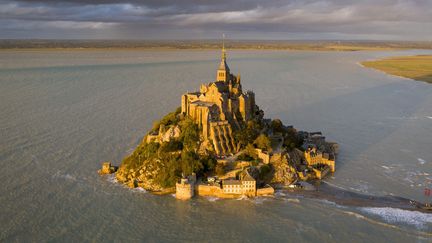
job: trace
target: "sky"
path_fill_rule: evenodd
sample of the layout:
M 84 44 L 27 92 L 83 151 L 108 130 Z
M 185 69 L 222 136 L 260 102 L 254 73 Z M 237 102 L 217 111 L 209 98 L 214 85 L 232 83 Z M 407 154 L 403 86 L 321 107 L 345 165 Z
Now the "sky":
M 10 1 L 0 0 L 0 39 L 139 39 L 219 39 L 224 32 L 229 39 L 278 40 L 399 40 L 432 41 L 432 0 L 266 0 L 262 1 L 252 0 L 149 0 L 142 1 L 136 0 L 117 1 L 113 0 L 14 0 Z

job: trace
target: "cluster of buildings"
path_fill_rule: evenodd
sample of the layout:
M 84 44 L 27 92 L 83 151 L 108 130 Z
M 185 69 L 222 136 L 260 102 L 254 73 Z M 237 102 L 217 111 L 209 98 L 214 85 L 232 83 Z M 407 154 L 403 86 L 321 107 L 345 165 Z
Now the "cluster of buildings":
M 235 198 L 243 196 L 252 197 L 259 196 L 274 195 L 274 189 L 269 186 L 262 188 L 257 188 L 256 179 L 250 175 L 248 171 L 244 170 L 239 179 L 232 178 L 222 179 L 220 180 L 213 177 L 209 179 L 208 183 L 197 183 L 195 175 L 190 176 L 186 178 L 182 178 L 176 185 L 176 199 L 186 200 L 191 198 L 196 195 L 203 196 L 210 196 L 222 198 Z
M 307 165 L 313 168 L 316 178 L 320 179 L 330 172 L 333 173 L 335 172 L 335 155 L 338 151 L 338 143 L 333 143 L 327 142 L 321 132 L 316 132 L 314 133 L 303 133 L 304 141 L 303 150 L 304 148 L 304 159 Z

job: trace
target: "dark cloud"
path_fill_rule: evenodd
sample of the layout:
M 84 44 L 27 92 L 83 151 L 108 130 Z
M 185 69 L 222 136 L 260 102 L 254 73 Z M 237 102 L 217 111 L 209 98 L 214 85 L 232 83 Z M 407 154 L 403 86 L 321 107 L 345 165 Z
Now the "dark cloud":
M 228 33 L 232 38 L 273 39 L 305 38 L 310 39 L 393 39 L 432 40 L 432 1 L 428 0 L 307 0 L 291 0 L 287 1 L 273 0 L 262 1 L 250 0 L 182 0 L 172 1 L 158 0 L 140 1 L 136 0 L 126 1 L 102 0 L 24 0 L 8 1 L 0 0 L 0 38 L 68 38 L 72 35 L 77 38 L 150 38 L 154 39 L 167 38 L 191 39 L 198 38 L 218 38 L 222 32 Z

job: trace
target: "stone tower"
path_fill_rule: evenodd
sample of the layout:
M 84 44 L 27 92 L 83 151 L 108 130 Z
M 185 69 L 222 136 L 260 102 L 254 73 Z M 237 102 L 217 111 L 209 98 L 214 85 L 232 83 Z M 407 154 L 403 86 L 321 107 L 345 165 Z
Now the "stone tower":
M 217 74 L 216 81 L 227 82 L 229 81 L 231 74 L 230 76 L 230 71 L 226 61 L 226 51 L 224 46 L 224 42 L 223 40 L 222 54 L 221 58 L 221 62 L 217 71 Z

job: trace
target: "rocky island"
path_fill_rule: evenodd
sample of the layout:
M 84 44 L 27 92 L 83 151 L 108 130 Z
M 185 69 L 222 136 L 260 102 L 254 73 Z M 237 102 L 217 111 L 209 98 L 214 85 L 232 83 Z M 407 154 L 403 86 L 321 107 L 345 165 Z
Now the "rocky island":
M 222 47 L 222 58 L 216 74 L 216 80 L 207 84 L 202 84 L 197 92 L 187 93 L 181 96 L 181 106 L 158 121 L 143 139 L 134 152 L 125 158 L 115 173 L 116 180 L 131 187 L 140 187 L 157 194 L 176 193 L 177 199 L 189 199 L 195 195 L 234 198 L 244 196 L 251 197 L 274 194 L 274 188 L 293 187 L 302 187 L 299 181 L 318 180 L 335 171 L 335 161 L 338 145 L 333 142 L 327 142 L 321 132 L 308 132 L 298 131 L 292 126 L 286 126 L 278 119 L 266 119 L 263 112 L 255 102 L 255 94 L 251 91 L 243 91 L 240 75 L 233 75 L 227 63 L 226 50 Z M 109 163 L 104 166 L 109 168 Z M 110 173 L 110 169 L 104 169 Z

